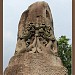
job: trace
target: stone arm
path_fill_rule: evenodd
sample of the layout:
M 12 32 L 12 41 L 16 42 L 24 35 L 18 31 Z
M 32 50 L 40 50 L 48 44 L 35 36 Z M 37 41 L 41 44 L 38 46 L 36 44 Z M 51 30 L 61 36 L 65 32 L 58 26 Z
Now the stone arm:
M 33 49 L 31 48 L 35 47 L 36 43 L 36 36 L 33 42 L 33 43 L 28 46 L 28 49 Z
M 40 42 L 38 36 L 37 39 L 37 47 L 43 51 L 47 50 L 46 49 L 46 47 L 42 44 Z

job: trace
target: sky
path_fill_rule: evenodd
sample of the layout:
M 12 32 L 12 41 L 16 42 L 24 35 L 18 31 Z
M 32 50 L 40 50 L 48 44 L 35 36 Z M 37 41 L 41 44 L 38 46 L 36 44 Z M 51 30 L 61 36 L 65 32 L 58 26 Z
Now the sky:
M 65 35 L 70 39 L 69 43 L 72 44 L 72 0 L 3 0 L 3 69 L 4 71 L 7 66 L 11 57 L 14 55 L 15 50 L 17 41 L 18 25 L 21 15 L 28 7 L 29 5 L 35 2 L 40 1 L 44 1 L 48 3 L 50 7 L 52 14 L 54 25 L 54 29 L 55 37 L 58 39 L 61 35 Z

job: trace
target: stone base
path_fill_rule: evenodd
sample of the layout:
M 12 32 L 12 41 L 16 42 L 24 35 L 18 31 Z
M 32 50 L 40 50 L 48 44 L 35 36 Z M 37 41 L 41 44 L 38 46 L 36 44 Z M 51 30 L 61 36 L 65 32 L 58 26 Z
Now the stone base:
M 48 53 L 46 56 L 46 54 L 36 53 L 27 53 L 18 55 L 12 57 L 7 68 L 5 70 L 4 75 L 68 75 L 67 72 L 66 68 L 63 66 L 61 62 L 58 61 L 61 60 L 57 58 L 60 58 L 53 55 L 49 55 L 48 57 Z

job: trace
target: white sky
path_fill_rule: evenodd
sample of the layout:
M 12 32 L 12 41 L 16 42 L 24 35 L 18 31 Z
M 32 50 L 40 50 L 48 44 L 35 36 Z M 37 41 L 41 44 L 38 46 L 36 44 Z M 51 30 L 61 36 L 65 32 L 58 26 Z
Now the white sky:
M 42 1 L 42 0 L 3 0 L 3 68 L 4 70 L 7 66 L 11 57 L 13 56 L 15 51 L 17 39 L 18 23 L 19 23 L 20 17 L 23 11 L 25 11 L 28 7 L 29 5 L 37 1 Z M 62 35 L 66 35 L 67 37 L 71 39 L 69 43 L 72 43 L 72 0 L 43 0 L 44 1 L 46 1 L 49 5 L 51 9 L 54 23 L 54 31 L 56 38 L 58 38 Z

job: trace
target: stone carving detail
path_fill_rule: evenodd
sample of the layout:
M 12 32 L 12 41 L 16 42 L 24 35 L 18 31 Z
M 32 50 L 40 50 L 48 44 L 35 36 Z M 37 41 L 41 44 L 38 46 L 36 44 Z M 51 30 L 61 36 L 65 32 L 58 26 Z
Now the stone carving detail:
M 43 7 L 42 6 L 43 11 L 42 12 L 35 15 L 35 17 L 34 17 L 30 15 L 27 15 L 32 13 L 30 12 L 31 10 L 28 10 L 31 8 L 33 7 L 31 6 L 30 5 L 29 9 L 26 11 L 22 14 L 21 19 L 19 24 L 19 28 L 18 31 L 19 29 L 18 34 L 18 40 L 20 40 L 21 43 L 21 40 L 24 40 L 25 44 L 22 44 L 26 46 L 24 47 L 21 46 L 22 48 L 17 49 L 19 47 L 19 43 L 18 45 L 19 42 L 17 42 L 17 44 L 16 51 L 16 55 L 17 53 L 30 52 L 37 52 L 35 51 L 40 52 L 36 50 L 39 50 L 44 51 L 42 50 L 42 46 L 43 48 L 46 47 L 44 48 L 48 47 L 53 53 L 57 53 L 57 42 L 54 35 L 53 22 L 52 17 L 49 17 L 52 15 L 49 13 L 50 9 L 48 8 L 44 8 L 43 10 Z M 33 13 L 38 10 L 40 9 L 38 7 L 37 10 L 36 8 L 34 12 L 33 9 L 32 11 Z M 42 15 L 44 10 L 45 13 L 45 16 Z M 46 21 L 48 20 L 51 22 Z M 40 46 L 37 45 L 40 44 Z M 35 18 L 35 22 L 34 20 Z M 31 19 L 32 18 L 34 19 Z
M 18 34 L 16 47 L 14 55 L 10 60 L 8 67 L 5 70 L 4 75 L 13 75 L 11 74 L 16 75 L 68 75 L 67 72 L 67 70 L 63 65 L 60 58 L 58 56 L 58 50 L 57 41 L 55 37 L 54 32 L 53 21 L 51 11 L 47 3 L 43 1 L 42 2 L 38 2 L 34 3 L 31 5 L 29 7 L 26 11 L 23 12 L 18 26 Z
M 31 50 L 32 48 L 33 47 L 37 47 L 35 49 L 38 47 L 34 46 L 39 44 L 38 43 L 42 45 L 43 46 L 44 44 L 44 47 L 50 47 L 48 48 L 54 52 L 57 52 L 57 42 L 55 38 L 53 29 L 50 25 L 46 25 L 44 24 L 40 25 L 37 23 L 35 24 L 31 23 L 33 24 L 29 24 L 26 28 L 25 26 L 25 30 L 23 31 L 24 35 L 23 33 L 23 37 L 24 38 L 20 37 L 17 39 L 21 42 L 22 40 L 26 40 L 21 43 L 26 42 L 24 43 L 26 44 L 22 44 L 26 46 L 24 49 L 22 46 L 21 46 L 23 49 L 18 48 L 20 49 L 19 54 L 22 50 L 26 50 L 27 48 Z M 17 42 L 19 48 L 19 44 L 18 43 L 20 42 Z M 17 49 L 16 50 L 18 53 Z

